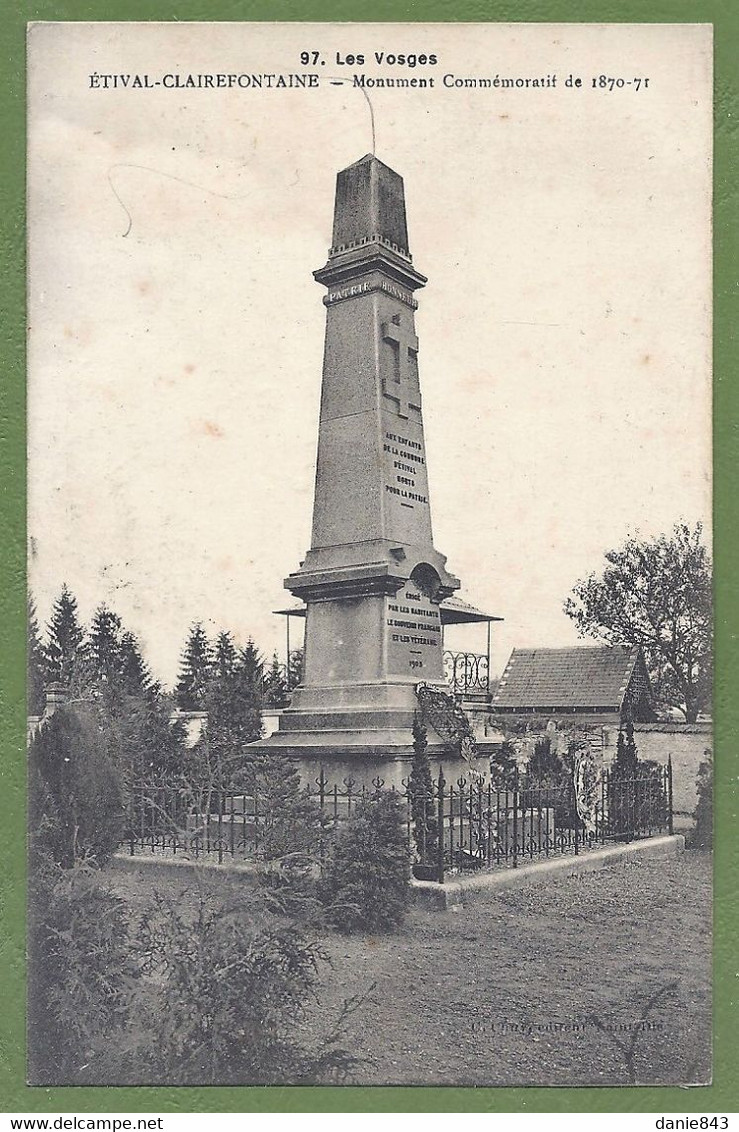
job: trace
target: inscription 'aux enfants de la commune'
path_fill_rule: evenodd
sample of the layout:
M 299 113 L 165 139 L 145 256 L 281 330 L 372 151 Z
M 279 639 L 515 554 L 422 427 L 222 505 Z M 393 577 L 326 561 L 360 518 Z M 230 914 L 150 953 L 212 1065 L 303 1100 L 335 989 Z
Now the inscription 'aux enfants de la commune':
M 410 499 L 420 503 L 428 503 L 427 496 L 414 490 L 416 486 L 416 476 L 425 464 L 425 458 L 418 454 L 422 449 L 422 445 L 405 437 L 386 431 L 383 447 L 384 451 L 390 455 L 400 457 L 392 461 L 392 469 L 395 474 L 395 483 L 400 487 L 385 483 L 385 491 L 402 499 Z M 417 451 L 409 451 L 410 447 Z
M 421 410 L 421 396 L 411 362 L 415 359 L 418 349 L 418 339 L 413 331 L 401 323 L 401 315 L 396 315 L 391 321 L 382 324 L 381 332 L 383 341 L 395 348 L 395 379 L 382 378 L 382 390 L 384 397 L 397 404 L 397 414 L 400 418 L 409 419 L 411 409 Z M 428 504 L 427 495 L 416 491 L 415 468 L 411 466 L 411 460 L 423 464 L 423 458 L 412 452 L 386 444 L 384 450 L 409 461 L 407 465 L 394 461 L 393 469 L 396 473 L 405 472 L 410 474 L 395 474 L 395 484 L 385 483 L 385 492 L 401 499 L 401 506 L 412 508 L 414 503 Z M 386 433 L 386 439 L 393 440 L 409 449 L 414 447 L 419 453 L 422 449 L 422 444 L 391 433 Z

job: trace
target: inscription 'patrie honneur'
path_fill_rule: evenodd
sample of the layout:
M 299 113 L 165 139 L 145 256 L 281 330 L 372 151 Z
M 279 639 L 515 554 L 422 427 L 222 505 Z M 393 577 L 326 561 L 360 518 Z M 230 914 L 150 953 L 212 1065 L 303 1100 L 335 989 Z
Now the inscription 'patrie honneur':
M 365 282 L 347 287 L 341 290 L 331 291 L 324 297 L 324 304 L 328 306 L 359 295 L 368 294 L 374 291 L 382 291 L 398 299 L 414 310 L 419 306 L 411 293 L 381 280 L 375 283 Z

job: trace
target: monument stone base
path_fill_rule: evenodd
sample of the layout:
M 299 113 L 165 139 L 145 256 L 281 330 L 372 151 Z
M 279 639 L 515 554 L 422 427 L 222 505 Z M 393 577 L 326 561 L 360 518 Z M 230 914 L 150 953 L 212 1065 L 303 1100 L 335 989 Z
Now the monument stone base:
M 314 789 L 322 775 L 329 789 L 335 786 L 344 791 L 349 780 L 356 785 L 356 790 L 371 789 L 380 779 L 384 787 L 402 790 L 411 775 L 413 750 L 411 745 L 364 748 L 356 747 L 295 748 L 287 749 L 280 743 L 281 753 L 289 753 L 295 760 L 302 782 Z M 441 767 L 447 783 L 456 785 L 459 776 L 469 780 L 471 769 L 484 774 L 488 773 L 490 752 L 478 750 L 477 757 L 469 762 L 441 747 L 428 748 L 432 779 L 436 781 Z M 269 750 L 269 740 L 264 740 L 264 746 Z
M 413 687 L 406 684 L 378 683 L 341 688 L 343 704 L 337 709 L 327 710 L 324 704 L 336 704 L 339 688 L 296 688 L 291 706 L 280 713 L 278 730 L 268 737 L 250 745 L 250 750 L 279 753 L 295 760 L 304 781 L 314 784 L 322 772 L 329 785 L 341 787 L 346 777 L 367 788 L 379 777 L 387 787 L 401 787 L 410 774 L 413 755 L 412 731 L 414 716 L 419 710 Z M 441 766 L 448 783 L 469 774 L 471 768 L 486 774 L 494 745 L 484 740 L 477 742 L 476 758 L 469 762 L 450 750 L 443 738 L 427 725 L 428 753 L 433 775 L 437 776 Z

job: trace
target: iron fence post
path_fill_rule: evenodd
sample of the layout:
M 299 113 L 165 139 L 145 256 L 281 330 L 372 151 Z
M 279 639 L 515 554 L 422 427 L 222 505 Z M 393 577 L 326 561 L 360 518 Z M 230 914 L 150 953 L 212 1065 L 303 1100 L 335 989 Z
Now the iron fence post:
M 667 774 L 668 800 L 668 829 L 670 837 L 674 834 L 673 805 L 673 772 L 671 754 L 668 755 Z
M 319 794 L 319 802 L 320 816 L 318 846 L 319 865 L 322 871 L 325 859 L 325 846 L 324 831 L 325 815 L 324 811 L 325 805 L 325 789 L 327 782 L 323 765 L 321 765 L 319 775 L 317 782 Z
M 605 771 L 601 778 L 601 801 L 600 818 L 601 840 L 601 844 L 605 844 L 606 832 L 606 793 L 607 771 Z
M 217 789 L 216 794 L 218 813 L 218 822 L 217 826 L 218 838 L 218 860 L 219 864 L 223 864 L 223 843 L 224 839 L 223 834 L 223 796 L 221 790 Z
M 438 827 L 437 850 L 437 875 L 438 883 L 444 884 L 444 795 L 445 781 L 443 772 L 443 768 L 440 764 L 437 786 L 437 819 Z
M 574 851 L 575 855 L 579 855 L 579 831 L 580 819 L 577 807 L 577 798 L 574 774 L 571 783 L 572 811 L 574 818 Z
M 514 772 L 513 793 L 513 850 L 512 867 L 517 868 L 518 843 L 518 816 L 519 794 L 519 773 L 517 765 Z
M 477 858 L 483 861 L 487 859 L 487 849 L 485 837 L 483 829 L 483 793 L 484 785 L 482 781 L 477 781 L 477 790 Z
M 135 833 L 134 826 L 136 810 L 136 793 L 137 789 L 134 783 L 129 799 L 129 827 L 130 853 L 131 857 L 135 855 Z

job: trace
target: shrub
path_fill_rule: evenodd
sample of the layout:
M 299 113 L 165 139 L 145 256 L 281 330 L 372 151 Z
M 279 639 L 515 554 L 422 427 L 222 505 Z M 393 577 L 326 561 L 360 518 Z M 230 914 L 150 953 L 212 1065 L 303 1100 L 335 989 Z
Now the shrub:
M 341 1082 L 357 1060 L 341 1045 L 344 1023 L 362 1001 L 347 1001 L 330 1027 L 310 1042 L 295 1037 L 314 989 L 321 952 L 309 933 L 290 917 L 263 911 L 251 922 L 239 906 L 200 896 L 195 912 L 157 896 L 145 906 L 137 929 L 130 926 L 125 903 L 104 887 L 104 875 L 86 863 L 65 871 L 56 865 L 37 872 L 32 885 L 29 945 L 29 1078 L 34 1085 L 123 1084 L 305 1084 Z
M 490 781 L 492 789 L 500 792 L 513 790 L 516 779 L 517 762 L 514 744 L 510 740 L 506 740 L 501 745 L 490 757 Z
M 697 778 L 697 802 L 694 814 L 695 824 L 691 841 L 691 847 L 698 849 L 711 849 L 713 840 L 713 752 L 707 748 L 704 752 L 704 759 L 699 766 Z
M 109 860 L 120 841 L 124 826 L 125 812 L 123 788 L 110 746 L 94 709 L 83 711 L 60 707 L 35 735 L 29 747 L 29 823 L 32 863 L 46 857 L 65 868 L 71 868 L 78 861 L 91 857 L 101 866 Z
M 552 746 L 551 739 L 547 735 L 536 741 L 533 752 L 526 765 L 526 777 L 532 784 L 545 782 L 551 785 L 561 782 L 566 776 L 566 769 L 562 760 Z
M 304 858 L 316 855 L 322 826 L 322 814 L 319 806 L 302 785 L 298 768 L 294 760 L 277 752 L 270 752 L 265 759 L 234 772 L 231 787 L 255 795 L 258 812 L 258 851 L 261 858 L 267 861 L 278 861 L 296 854 Z
M 257 873 L 257 881 L 265 910 L 311 927 L 317 927 L 323 924 L 323 906 L 317 896 L 314 863 L 310 858 L 297 853 L 274 861 L 263 862 Z
M 668 818 L 668 800 L 663 767 L 653 760 L 639 760 L 633 736 L 633 725 L 627 725 L 627 735 L 625 740 L 622 732 L 619 733 L 616 757 L 609 772 L 607 786 L 608 821 L 610 832 L 619 839 L 630 840 L 636 835 L 646 833 L 656 828 L 665 828 Z
M 144 1020 L 146 1036 L 138 1055 L 144 1080 L 172 1084 L 308 1084 L 328 1080 L 340 1080 L 355 1061 L 338 1043 L 343 1016 L 317 1052 L 298 1043 L 294 1035 L 316 981 L 317 965 L 321 955 L 315 943 L 295 924 L 270 918 L 262 925 L 250 924 L 238 908 L 211 903 L 201 896 L 194 921 L 169 902 L 159 899 L 141 922 L 140 941 L 150 994 Z
M 570 745 L 565 759 L 554 749 L 549 736 L 544 736 L 535 742 L 533 751 L 527 762 L 519 795 L 521 810 L 526 811 L 553 810 L 555 827 L 559 829 L 574 829 L 578 820 L 573 787 L 573 764 L 575 740 Z
M 404 828 L 404 817 L 401 799 L 394 791 L 380 791 L 359 803 L 343 827 L 338 831 L 332 852 L 318 886 L 319 895 L 326 908 L 327 919 L 341 931 L 389 931 L 400 923 L 407 908 L 409 897 L 409 854 Z
M 55 865 L 36 868 L 29 885 L 29 914 L 28 1029 L 29 1075 L 32 1084 L 78 1084 L 92 1081 L 103 1083 L 110 1068 L 108 1053 L 128 1024 L 131 1016 L 132 986 L 138 973 L 131 947 L 123 902 L 104 887 L 97 870 L 85 862 L 67 870 Z

